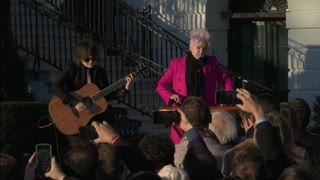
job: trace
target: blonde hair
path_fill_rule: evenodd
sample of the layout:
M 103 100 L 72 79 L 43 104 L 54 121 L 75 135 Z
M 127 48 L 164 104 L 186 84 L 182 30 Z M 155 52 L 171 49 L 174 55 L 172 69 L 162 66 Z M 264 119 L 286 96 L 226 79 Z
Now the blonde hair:
M 269 119 L 272 125 L 272 126 L 280 128 L 279 129 L 279 131 L 283 148 L 288 152 L 291 152 L 291 149 L 294 144 L 293 143 L 293 135 L 292 130 L 288 124 L 283 116 L 277 111 L 273 111 L 271 112 L 266 114 L 266 118 Z

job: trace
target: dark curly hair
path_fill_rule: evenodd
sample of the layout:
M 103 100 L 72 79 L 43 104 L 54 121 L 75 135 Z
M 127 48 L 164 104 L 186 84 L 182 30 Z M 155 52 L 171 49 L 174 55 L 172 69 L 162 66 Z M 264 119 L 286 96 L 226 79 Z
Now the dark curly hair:
M 64 169 L 63 167 L 64 172 L 69 175 L 81 179 L 86 179 L 90 178 L 94 176 L 98 165 L 98 153 L 97 148 L 95 144 L 88 140 L 83 140 L 79 141 L 76 141 L 67 148 L 65 153 L 63 157 Z
M 148 162 L 154 168 L 158 168 L 169 164 L 173 164 L 175 149 L 173 142 L 171 141 L 169 137 L 164 135 L 157 134 L 155 135 L 149 135 L 145 136 L 139 141 L 138 146 L 140 150 L 145 157 Z

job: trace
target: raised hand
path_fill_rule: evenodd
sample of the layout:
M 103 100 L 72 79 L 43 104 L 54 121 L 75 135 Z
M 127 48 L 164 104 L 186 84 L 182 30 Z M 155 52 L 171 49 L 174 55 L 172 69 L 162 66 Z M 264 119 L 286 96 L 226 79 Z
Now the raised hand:
M 238 92 L 236 96 L 241 100 L 243 104 L 237 104 L 236 106 L 240 108 L 242 110 L 246 112 L 252 113 L 256 119 L 259 119 L 264 117 L 264 113 L 260 102 L 257 97 L 253 95 L 248 91 L 244 89 L 240 88 L 237 88 L 236 91 Z
M 48 177 L 55 180 L 63 180 L 66 175 L 65 174 L 60 168 L 57 162 L 55 157 L 53 156 L 51 160 L 51 168 L 49 172 L 45 173 L 45 177 Z
M 111 125 L 110 125 L 105 121 L 102 122 L 104 123 L 97 122 L 96 121 L 92 122 L 92 124 L 95 128 L 97 132 L 99 137 L 93 141 L 98 144 L 99 143 L 106 143 L 113 144 L 114 140 L 118 137 L 119 137 L 119 134 L 115 131 Z

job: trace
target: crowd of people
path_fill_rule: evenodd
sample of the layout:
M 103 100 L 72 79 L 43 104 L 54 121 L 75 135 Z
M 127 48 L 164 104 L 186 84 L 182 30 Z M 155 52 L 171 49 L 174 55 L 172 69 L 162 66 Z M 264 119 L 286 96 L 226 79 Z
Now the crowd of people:
M 180 116 L 179 126 L 185 133 L 180 143 L 175 144 L 168 134 L 151 134 L 143 136 L 137 143 L 133 143 L 121 137 L 118 132 L 114 130 L 112 126 L 105 121 L 93 121 L 91 125 L 95 128 L 99 138 L 92 140 L 84 138 L 80 138 L 67 147 L 60 162 L 54 155 L 51 161 L 51 167 L 43 176 L 56 180 L 109 179 L 162 179 L 169 180 L 206 179 L 210 180 L 219 179 L 264 179 L 268 180 L 277 179 L 285 180 L 292 179 L 319 179 L 319 155 L 312 155 L 318 161 L 312 161 L 308 155 L 308 139 L 302 139 L 306 136 L 295 136 L 288 121 L 306 121 L 303 114 L 308 114 L 308 110 L 302 114 L 295 112 L 295 116 L 288 117 L 288 107 L 280 104 L 273 96 L 265 94 L 258 96 L 252 95 L 249 91 L 239 88 L 237 92 L 237 97 L 242 100 L 242 104 L 237 104 L 241 121 L 240 126 L 237 125 L 234 115 L 224 111 L 211 112 L 207 103 L 203 98 L 195 96 L 188 96 L 177 109 Z M 19 163 L 12 157 L 1 153 L 1 179 L 23 179 L 23 167 L 19 167 Z M 24 170 L 24 179 L 41 179 L 36 170 L 35 152 L 30 158 Z M 303 99 L 297 98 L 287 103 L 292 107 L 302 104 Z M 240 138 L 239 131 L 242 127 L 246 135 Z M 297 132 L 303 133 L 303 126 L 298 126 Z M 299 108 L 307 110 L 308 106 Z
M 204 30 L 196 30 L 191 33 L 190 44 L 190 51 L 186 56 L 172 60 L 168 69 L 155 85 L 155 89 L 167 104 L 173 106 L 179 114 L 179 123 L 172 124 L 170 134 L 148 134 L 144 136 L 137 142 L 128 141 L 119 134 L 104 116 L 95 117 L 88 125 L 92 126 L 98 136 L 92 139 L 74 135 L 69 137 L 70 143 L 66 146 L 60 160 L 53 154 L 48 171 L 40 175 L 37 170 L 36 153 L 31 154 L 26 166 L 22 167 L 16 159 L 7 154 L 0 154 L 1 180 L 22 179 L 28 180 L 39 179 L 70 180 L 192 180 L 200 179 L 205 180 L 231 179 L 250 180 L 299 180 L 320 179 L 320 152 L 310 153 L 310 148 L 320 145 L 318 138 L 306 133 L 305 129 L 310 119 L 310 106 L 300 97 L 281 104 L 277 98 L 268 93 L 263 93 L 255 95 L 243 88 L 235 88 L 231 78 L 219 69 L 219 64 L 215 56 L 206 56 L 206 51 L 209 47 L 209 33 Z M 101 88 L 109 84 L 103 69 L 99 68 L 95 64 L 98 56 L 98 52 L 95 45 L 88 41 L 82 41 L 77 48 L 75 62 L 71 63 L 55 83 L 55 91 L 65 104 L 75 108 L 80 113 L 91 106 L 72 96 L 72 92 L 84 86 L 88 83 L 94 83 Z M 210 107 L 215 105 L 215 97 L 216 81 L 226 90 L 236 90 L 236 97 L 242 102 L 236 105 L 239 110 L 237 114 L 221 110 L 210 112 Z M 127 95 L 136 80 L 129 74 L 124 85 L 106 98 L 109 100 Z

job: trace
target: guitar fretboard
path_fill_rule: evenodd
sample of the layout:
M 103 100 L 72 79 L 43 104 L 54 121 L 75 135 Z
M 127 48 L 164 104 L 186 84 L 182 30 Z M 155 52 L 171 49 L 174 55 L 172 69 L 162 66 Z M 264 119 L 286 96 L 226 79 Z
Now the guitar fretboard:
M 99 92 L 96 94 L 92 96 L 92 100 L 95 101 L 105 96 L 122 86 L 126 83 L 126 82 L 125 78 L 123 78 L 121 79 L 109 86 L 103 89 Z
M 93 101 L 95 101 L 109 94 L 120 87 L 126 84 L 126 77 L 123 77 L 123 78 L 119 80 L 107 87 L 103 89 L 102 90 L 91 97 Z M 146 68 L 143 68 L 139 70 L 132 73 L 130 74 L 133 76 L 135 76 L 142 71 L 146 70 Z

